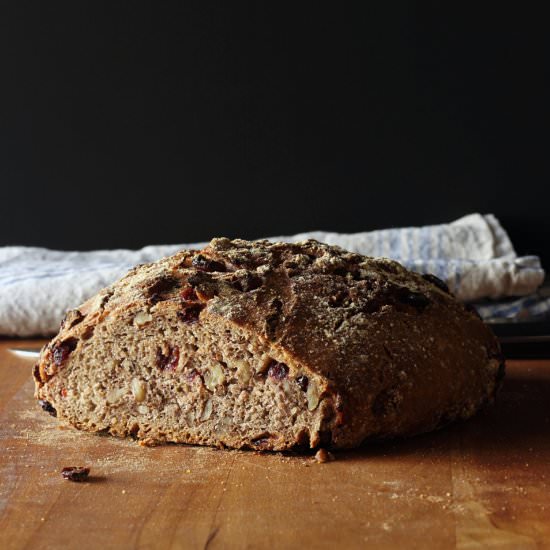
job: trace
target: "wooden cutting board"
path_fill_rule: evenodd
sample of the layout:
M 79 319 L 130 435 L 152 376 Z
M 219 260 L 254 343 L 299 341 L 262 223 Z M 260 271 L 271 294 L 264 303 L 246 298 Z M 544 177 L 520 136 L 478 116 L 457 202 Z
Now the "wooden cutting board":
M 469 421 L 438 432 L 403 441 L 365 446 L 359 450 L 337 453 L 336 461 L 319 465 L 311 457 L 227 451 L 173 445 L 144 449 L 132 441 L 81 433 L 69 428 L 59 428 L 56 420 L 41 411 L 32 397 L 31 361 L 14 357 L 6 349 L 11 346 L 39 345 L 43 342 L 1 340 L 0 349 L 0 548 L 47 548 L 301 548 L 501 548 L 514 549 L 550 548 L 550 361 L 510 361 L 506 381 L 497 405 Z M 92 474 L 89 483 L 73 483 L 62 479 L 60 469 L 75 465 L 90 466 Z

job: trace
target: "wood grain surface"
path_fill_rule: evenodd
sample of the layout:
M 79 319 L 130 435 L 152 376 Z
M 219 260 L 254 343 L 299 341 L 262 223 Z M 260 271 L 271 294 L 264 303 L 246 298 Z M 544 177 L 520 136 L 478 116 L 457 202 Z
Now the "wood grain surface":
M 39 408 L 32 397 L 31 360 L 17 358 L 8 351 L 9 346 L 42 345 L 42 341 L 0 341 L 0 549 L 85 548 L 425 548 L 494 548 L 517 549 L 550 548 L 550 361 L 509 361 L 506 382 L 497 404 L 474 419 L 434 433 L 406 440 L 369 445 L 354 451 L 337 453 L 335 462 L 319 464 L 310 456 L 270 455 L 171 445 L 146 449 L 132 441 L 82 433 L 61 426 Z M 61 468 L 76 465 L 90 466 L 92 474 L 88 483 L 74 483 L 61 479 Z

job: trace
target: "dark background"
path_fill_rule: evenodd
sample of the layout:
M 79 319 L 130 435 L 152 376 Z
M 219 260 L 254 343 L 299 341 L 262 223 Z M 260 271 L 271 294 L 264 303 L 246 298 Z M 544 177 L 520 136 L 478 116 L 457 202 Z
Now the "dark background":
M 17 0 L 0 5 L 0 180 L 1 188 L 0 245 L 23 244 L 69 249 L 141 246 L 145 244 L 191 242 L 221 235 L 251 238 L 316 229 L 350 232 L 393 226 L 441 223 L 474 211 L 495 213 L 509 231 L 520 253 L 538 253 L 550 265 L 549 74 L 547 18 L 526 8 L 506 11 L 500 3 L 488 8 L 392 2 L 352 9 L 344 3 L 332 3 L 330 8 L 255 2 L 215 7 L 204 2 L 74 2 L 66 4 Z

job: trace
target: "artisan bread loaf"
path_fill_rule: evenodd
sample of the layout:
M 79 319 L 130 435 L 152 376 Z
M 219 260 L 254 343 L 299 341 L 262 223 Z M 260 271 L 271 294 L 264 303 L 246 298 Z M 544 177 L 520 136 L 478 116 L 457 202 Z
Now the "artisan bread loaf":
M 37 398 L 46 411 L 82 430 L 134 437 L 148 444 L 171 442 L 269 450 L 300 448 L 351 448 L 370 438 L 405 436 L 432 430 L 456 419 L 466 419 L 494 398 L 505 370 L 497 339 L 475 313 L 456 301 L 440 279 L 410 272 L 392 260 L 366 257 L 310 240 L 294 244 L 218 238 L 201 251 L 183 251 L 157 262 L 133 268 L 126 276 L 65 316 L 60 332 L 43 350 L 34 371 Z

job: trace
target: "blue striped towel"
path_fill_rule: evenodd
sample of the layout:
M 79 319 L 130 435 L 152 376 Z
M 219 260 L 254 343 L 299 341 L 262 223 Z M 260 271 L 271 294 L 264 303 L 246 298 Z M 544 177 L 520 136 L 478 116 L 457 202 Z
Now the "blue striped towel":
M 293 242 L 311 238 L 371 256 L 386 256 L 397 260 L 407 267 L 421 273 L 433 273 L 448 283 L 451 289 L 460 300 L 474 302 L 485 319 L 511 318 L 546 314 L 550 309 L 550 298 L 535 294 L 544 279 L 544 271 L 537 256 L 518 257 L 505 230 L 493 215 L 472 214 L 448 224 L 394 229 L 347 234 L 318 231 L 269 239 Z M 87 252 L 65 252 L 33 247 L 12 246 L 0 248 L 0 334 L 14 336 L 49 335 L 56 332 L 65 311 L 78 305 L 101 289 L 119 278 L 135 264 L 154 261 L 184 248 L 201 248 L 205 243 L 150 246 L 137 250 L 107 250 Z

